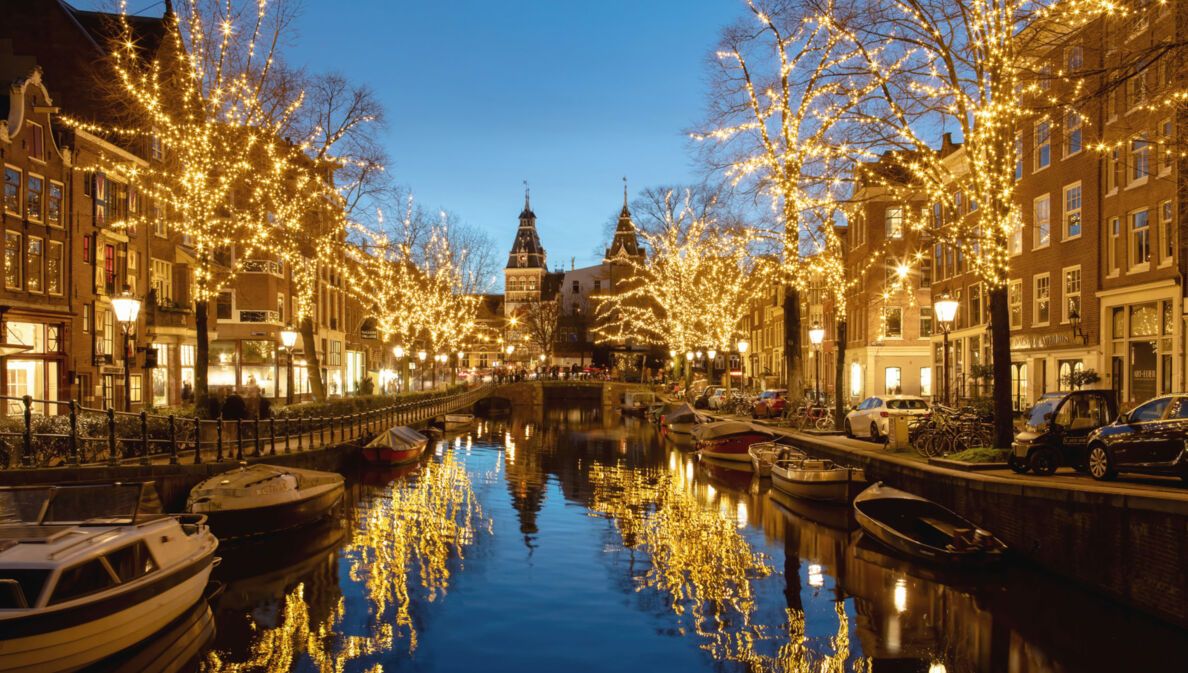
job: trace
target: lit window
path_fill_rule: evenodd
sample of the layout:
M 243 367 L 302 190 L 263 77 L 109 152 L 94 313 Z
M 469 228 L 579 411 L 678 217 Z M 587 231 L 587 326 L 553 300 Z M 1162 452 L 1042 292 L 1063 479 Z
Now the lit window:
M 42 220 L 42 203 L 44 187 L 44 182 L 42 178 L 33 175 L 29 175 L 26 182 L 25 207 L 26 217 L 33 220 Z
M 46 199 L 46 211 L 45 215 L 47 224 L 58 226 L 62 226 L 62 212 L 63 186 L 62 184 L 50 181 L 49 188 Z
M 884 328 L 883 333 L 886 338 L 902 338 L 902 307 L 886 307 L 884 310 Z
M 1023 177 L 1023 141 L 1021 135 L 1017 135 L 1015 141 L 1015 179 L 1018 180 Z
M 1081 271 L 1080 267 L 1072 267 L 1064 270 L 1064 313 L 1063 317 L 1064 321 L 1068 321 L 1074 313 L 1079 316 L 1081 315 Z
M 41 238 L 33 237 L 27 237 L 26 262 L 26 278 L 28 292 L 41 292 L 44 272 L 43 261 L 43 242 Z
M 1050 165 L 1051 157 L 1051 139 L 1050 137 L 1051 121 L 1044 121 L 1035 124 L 1035 168 L 1038 170 L 1046 167 Z
M 885 214 L 886 236 L 891 239 L 899 239 L 903 237 L 903 231 L 904 217 L 902 208 L 896 207 L 891 207 L 886 209 Z
M 1066 116 L 1065 133 L 1065 156 L 1070 156 L 1081 151 L 1083 146 L 1082 140 L 1083 126 L 1083 121 L 1078 111 L 1069 111 Z
M 886 394 L 902 394 L 901 368 L 897 367 L 887 367 L 885 370 L 885 390 Z
M 1047 246 L 1050 242 L 1050 200 L 1049 196 L 1045 195 L 1036 199 L 1034 203 L 1034 247 L 1042 247 Z
M 1035 323 L 1038 325 L 1046 325 L 1050 319 L 1050 276 L 1046 274 L 1035 276 L 1035 291 L 1034 295 L 1035 299 Z
M 1081 184 L 1078 183 L 1064 188 L 1064 220 L 1065 224 L 1064 233 L 1064 238 L 1072 238 L 1080 236 L 1082 227 L 1081 216 L 1082 192 Z
M 1148 264 L 1150 257 L 1150 243 L 1149 212 L 1146 208 L 1130 214 L 1130 266 L 1138 266 Z
M 1144 133 L 1130 142 L 1130 164 L 1131 168 L 1130 177 L 1131 182 L 1138 181 L 1146 178 L 1150 173 L 1150 146 Z
M 1108 230 L 1109 234 L 1109 243 L 1107 253 L 1110 271 L 1115 273 L 1119 270 L 1120 222 L 1119 218 L 1115 217 L 1110 219 Z
M 16 232 L 8 231 L 5 237 L 5 284 L 8 289 L 19 290 L 22 286 L 22 268 L 23 260 L 21 234 Z
M 4 170 L 4 206 L 7 211 L 17 214 L 21 213 L 20 198 L 21 171 L 6 166 Z
M 63 244 L 55 241 L 49 241 L 47 248 L 45 271 L 46 276 L 45 281 L 46 290 L 51 294 L 58 295 L 62 295 L 62 274 Z
M 1008 294 L 1009 316 L 1009 326 L 1014 329 L 1022 327 L 1022 280 L 1013 280 L 1009 282 Z

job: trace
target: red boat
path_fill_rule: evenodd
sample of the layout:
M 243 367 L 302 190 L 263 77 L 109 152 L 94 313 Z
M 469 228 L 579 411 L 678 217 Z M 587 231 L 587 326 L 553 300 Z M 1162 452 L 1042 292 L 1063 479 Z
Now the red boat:
M 739 461 L 750 463 L 751 459 L 748 450 L 753 443 L 771 441 L 774 436 L 772 432 L 762 427 L 739 421 L 725 421 L 695 426 L 693 434 L 701 455 L 712 458 Z
M 362 449 L 362 453 L 367 462 L 386 465 L 396 465 L 414 462 L 420 458 L 424 452 L 429 438 L 406 426 L 397 426 L 389 429 L 379 435 Z

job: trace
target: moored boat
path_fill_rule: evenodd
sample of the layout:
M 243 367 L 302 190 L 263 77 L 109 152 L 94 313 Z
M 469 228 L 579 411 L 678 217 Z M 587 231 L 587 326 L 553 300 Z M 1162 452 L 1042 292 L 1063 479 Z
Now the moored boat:
M 748 451 L 750 446 L 758 442 L 769 442 L 774 436 L 770 430 L 741 421 L 723 421 L 699 425 L 693 434 L 701 455 L 718 459 L 751 462 L 751 457 Z
M 369 462 L 378 464 L 395 465 L 407 463 L 418 460 L 424 452 L 429 439 L 424 435 L 406 426 L 395 426 L 380 434 L 362 449 L 363 456 Z
M 803 457 L 804 453 L 797 448 L 773 442 L 758 442 L 750 446 L 748 450 L 754 471 L 762 477 L 770 477 L 772 467 L 776 461 L 782 458 Z
M 222 540 L 271 533 L 308 524 L 324 518 L 342 499 L 344 491 L 344 478 L 341 474 L 264 464 L 256 464 L 212 476 L 192 488 L 187 504 L 187 511 L 206 515 L 212 531 Z
M 473 424 L 475 418 L 473 414 L 456 413 L 452 414 L 446 414 L 444 417 L 444 426 L 446 430 L 455 430 L 467 427 Z
M 621 408 L 621 412 L 625 415 L 632 415 L 641 416 L 646 414 L 648 410 L 659 404 L 654 393 L 649 391 L 629 391 L 624 393 Z
M 670 433 L 690 435 L 694 427 L 708 422 L 708 418 L 699 413 L 687 403 L 680 405 L 677 409 L 662 417 L 661 424 L 663 429 Z
M 213 564 L 218 542 L 201 515 L 165 515 L 152 483 L 118 483 L 112 484 L 0 488 L 0 672 L 52 673 L 77 670 L 139 643 L 186 612 L 202 598 Z
M 838 465 L 828 460 L 810 458 L 803 455 L 779 460 L 771 467 L 772 486 L 796 497 L 825 502 L 847 504 L 866 484 L 865 474 L 861 468 L 851 468 Z
M 854 502 L 855 518 L 866 533 L 883 544 L 897 551 L 923 560 L 962 566 L 990 564 L 1001 560 L 1007 547 L 1001 540 L 952 511 L 936 503 L 913 494 L 886 486 L 880 482 L 871 486 L 858 495 Z

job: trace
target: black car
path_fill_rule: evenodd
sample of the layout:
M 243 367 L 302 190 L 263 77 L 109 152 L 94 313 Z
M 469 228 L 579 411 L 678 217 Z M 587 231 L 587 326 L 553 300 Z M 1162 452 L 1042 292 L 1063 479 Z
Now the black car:
M 1032 469 L 1036 474 L 1049 475 L 1062 465 L 1082 470 L 1086 469 L 1087 438 L 1095 430 L 1105 425 L 1115 418 L 1117 410 L 1114 391 L 1107 390 L 1083 390 L 1046 394 L 1039 399 L 1027 415 L 1027 428 L 1015 437 L 1007 464 L 1019 474 Z
M 1088 440 L 1087 463 L 1090 475 L 1099 480 L 1112 479 L 1119 471 L 1179 476 L 1188 482 L 1188 394 L 1181 393 L 1158 397 L 1144 403 L 1129 412 L 1121 414 L 1116 421 L 1091 433 Z

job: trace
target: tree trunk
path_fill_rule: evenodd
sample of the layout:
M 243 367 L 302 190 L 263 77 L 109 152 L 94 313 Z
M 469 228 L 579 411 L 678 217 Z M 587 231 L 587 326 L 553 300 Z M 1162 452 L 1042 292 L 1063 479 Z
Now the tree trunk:
M 306 317 L 301 322 L 300 329 L 305 354 L 307 375 L 310 383 L 311 390 L 316 400 L 325 401 L 327 396 L 324 383 L 321 376 L 319 357 L 315 342 L 314 327 L 311 317 Z
M 843 394 L 845 378 L 845 366 L 847 331 L 847 324 L 845 320 L 838 319 L 837 324 L 835 377 L 835 430 L 842 430 L 844 426 L 844 413 Z
M 988 296 L 990 311 L 993 370 L 994 432 L 994 444 L 997 449 L 1010 448 L 1014 437 L 1013 414 L 1010 392 L 1011 372 L 1008 291 L 1006 284 L 989 289 Z
M 194 370 L 194 398 L 197 418 L 206 418 L 210 407 L 209 403 L 208 376 L 209 354 L 209 337 L 208 333 L 209 311 L 208 301 L 195 301 L 195 308 L 196 344 Z
M 786 382 L 789 398 L 794 400 L 801 399 L 804 393 L 802 353 L 801 344 L 801 329 L 799 292 L 790 286 L 785 290 L 785 300 L 783 306 L 785 339 L 784 354 Z

